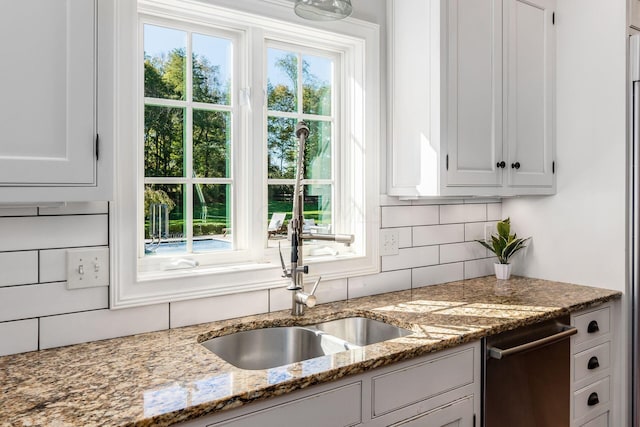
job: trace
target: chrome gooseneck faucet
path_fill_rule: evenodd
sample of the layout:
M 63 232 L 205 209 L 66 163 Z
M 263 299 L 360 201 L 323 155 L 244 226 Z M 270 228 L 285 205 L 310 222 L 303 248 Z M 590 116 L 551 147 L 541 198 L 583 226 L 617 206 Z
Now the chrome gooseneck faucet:
M 350 245 L 354 240 L 354 236 L 345 234 L 312 234 L 303 232 L 304 217 L 303 206 L 304 201 L 302 181 L 304 177 L 304 153 L 305 143 L 309 135 L 309 129 L 306 123 L 302 121 L 297 123 L 295 133 L 299 143 L 298 150 L 295 185 L 294 190 L 292 219 L 289 224 L 291 239 L 291 253 L 290 268 L 287 269 L 281 251 L 280 256 L 283 272 L 283 276 L 291 279 L 287 289 L 292 291 L 292 315 L 297 316 L 303 315 L 305 306 L 311 308 L 315 306 L 316 302 L 315 293 L 322 277 L 316 280 L 310 293 L 304 293 L 304 275 L 309 273 L 308 266 L 303 264 L 303 240 L 317 240 L 334 241 Z

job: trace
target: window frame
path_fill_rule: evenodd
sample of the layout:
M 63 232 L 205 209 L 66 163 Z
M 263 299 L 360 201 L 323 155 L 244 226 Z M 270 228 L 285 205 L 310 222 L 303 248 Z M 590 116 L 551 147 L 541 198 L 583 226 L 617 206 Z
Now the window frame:
M 118 47 L 116 77 L 118 99 L 116 107 L 116 130 L 118 136 L 116 174 L 116 200 L 110 204 L 111 274 L 111 308 L 120 308 L 283 287 L 287 282 L 282 277 L 277 248 L 266 248 L 266 221 L 249 220 L 251 214 L 236 216 L 233 227 L 246 229 L 246 246 L 251 262 L 235 263 L 184 270 L 138 272 L 138 245 L 131 243 L 131 236 L 140 236 L 140 220 L 136 205 L 140 200 L 141 182 L 132 189 L 130 178 L 145 174 L 139 168 L 142 143 L 133 148 L 126 141 L 137 141 L 142 132 L 140 104 L 144 105 L 144 97 L 134 103 L 127 100 L 131 93 L 140 93 L 140 33 L 139 16 L 151 16 L 154 20 L 185 21 L 195 26 L 214 25 L 224 31 L 237 32 L 244 47 L 239 52 L 246 65 L 239 71 L 248 84 L 244 88 L 239 79 L 233 95 L 242 120 L 237 124 L 247 142 L 236 148 L 234 161 L 247 166 L 238 170 L 236 178 L 243 185 L 236 185 L 233 194 L 239 211 L 253 207 L 249 188 L 262 188 L 261 216 L 266 217 L 267 193 L 266 95 L 261 88 L 266 88 L 266 74 L 255 64 L 266 64 L 266 41 L 271 40 L 313 47 L 318 45 L 340 52 L 342 68 L 335 81 L 350 82 L 341 88 L 344 93 L 339 106 L 343 119 L 336 133 L 343 136 L 345 143 L 339 144 L 344 156 L 340 165 L 336 165 L 336 180 L 344 191 L 333 203 L 344 208 L 335 209 L 335 215 L 352 230 L 358 230 L 355 246 L 359 256 L 305 257 L 310 265 L 309 282 L 319 275 L 328 280 L 377 273 L 380 267 L 378 252 L 379 196 L 379 30 L 378 25 L 350 18 L 336 23 L 309 23 L 294 17 L 289 4 L 265 2 L 265 16 L 193 1 L 140 0 L 119 4 L 118 11 L 116 41 Z M 252 99 L 250 105 L 242 105 L 244 97 Z M 353 207 L 362 215 L 349 215 Z

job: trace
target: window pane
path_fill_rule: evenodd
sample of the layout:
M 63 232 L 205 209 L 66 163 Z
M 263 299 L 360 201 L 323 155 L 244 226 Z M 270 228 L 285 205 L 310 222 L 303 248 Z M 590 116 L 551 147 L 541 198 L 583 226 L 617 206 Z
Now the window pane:
M 303 58 L 303 113 L 310 114 L 324 115 L 328 116 L 331 115 L 331 102 L 333 65 L 333 61 L 327 58 L 305 55 Z
M 274 111 L 297 112 L 298 64 L 297 56 L 295 53 L 269 48 L 267 53 L 268 57 L 267 72 L 267 109 Z
M 332 226 L 332 185 L 328 184 L 322 184 L 318 185 L 305 185 L 304 207 L 305 225 L 305 231 L 313 233 L 330 233 Z
M 184 140 L 184 109 L 180 108 L 164 107 L 145 105 L 145 126 L 144 135 L 145 177 L 181 177 L 185 174 L 183 170 Z
M 150 97 L 185 100 L 185 77 L 186 63 L 185 59 L 186 45 L 186 32 L 152 25 L 144 24 L 144 31 L 144 89 L 146 97 Z
M 312 179 L 331 179 L 332 175 L 331 160 L 331 122 L 307 121 L 310 132 L 309 136 L 306 142 L 305 151 L 305 178 Z
M 231 185 L 194 184 L 193 199 L 193 234 L 194 238 L 193 247 L 193 252 L 206 252 L 224 250 L 231 250 L 230 236 L 232 232 L 231 225 Z
M 145 255 L 167 255 L 186 252 L 186 246 L 185 235 L 183 186 L 178 184 L 161 185 L 146 185 L 144 194 L 145 206 Z
M 231 150 L 230 146 L 231 142 L 231 113 L 227 112 L 223 112 L 200 110 L 193 110 L 193 170 L 196 177 L 230 177 Z
M 297 154 L 297 141 L 294 134 L 296 122 L 295 119 L 272 117 L 268 117 L 268 121 L 267 125 L 268 129 L 268 178 L 273 179 L 283 178 L 290 179 L 295 178 L 295 174 Z
M 321 184 L 319 185 L 305 185 L 304 188 L 305 193 L 304 198 L 304 215 L 305 219 L 304 230 L 311 233 L 330 233 L 332 226 L 332 185 L 328 184 Z M 268 214 L 267 221 L 269 225 L 269 238 L 276 238 L 280 235 L 286 234 L 286 227 L 292 216 L 294 185 L 268 185 Z M 286 218 L 283 224 L 285 228 L 278 230 L 271 226 L 278 213 L 286 213 Z
M 193 50 L 193 100 L 197 102 L 201 102 L 227 105 L 231 105 L 232 45 L 231 40 L 198 34 L 193 34 L 192 38 Z

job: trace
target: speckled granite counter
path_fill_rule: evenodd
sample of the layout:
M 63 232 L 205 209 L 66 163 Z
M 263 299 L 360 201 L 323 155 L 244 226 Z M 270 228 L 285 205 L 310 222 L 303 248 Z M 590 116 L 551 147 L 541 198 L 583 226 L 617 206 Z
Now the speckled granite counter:
M 160 426 L 195 418 L 220 410 L 234 408 L 249 402 L 275 396 L 316 384 L 450 347 L 489 335 L 574 311 L 620 297 L 619 292 L 555 282 L 524 278 L 499 281 L 492 277 L 457 282 L 321 305 L 310 310 L 301 318 L 292 318 L 288 312 L 278 312 L 223 321 L 0 358 L 0 425 L 51 426 Z M 269 370 L 246 371 L 231 366 L 200 345 L 198 341 L 239 330 L 278 325 L 308 324 L 355 315 L 362 315 L 411 329 L 416 333 L 406 337 Z

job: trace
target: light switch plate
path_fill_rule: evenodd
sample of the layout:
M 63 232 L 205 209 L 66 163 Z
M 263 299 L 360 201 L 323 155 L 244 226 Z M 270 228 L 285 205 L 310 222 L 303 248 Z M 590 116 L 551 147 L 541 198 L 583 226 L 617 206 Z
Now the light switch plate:
M 82 248 L 80 249 L 70 249 L 66 251 L 67 255 L 67 289 L 76 289 L 94 287 L 109 286 L 109 248 Z

